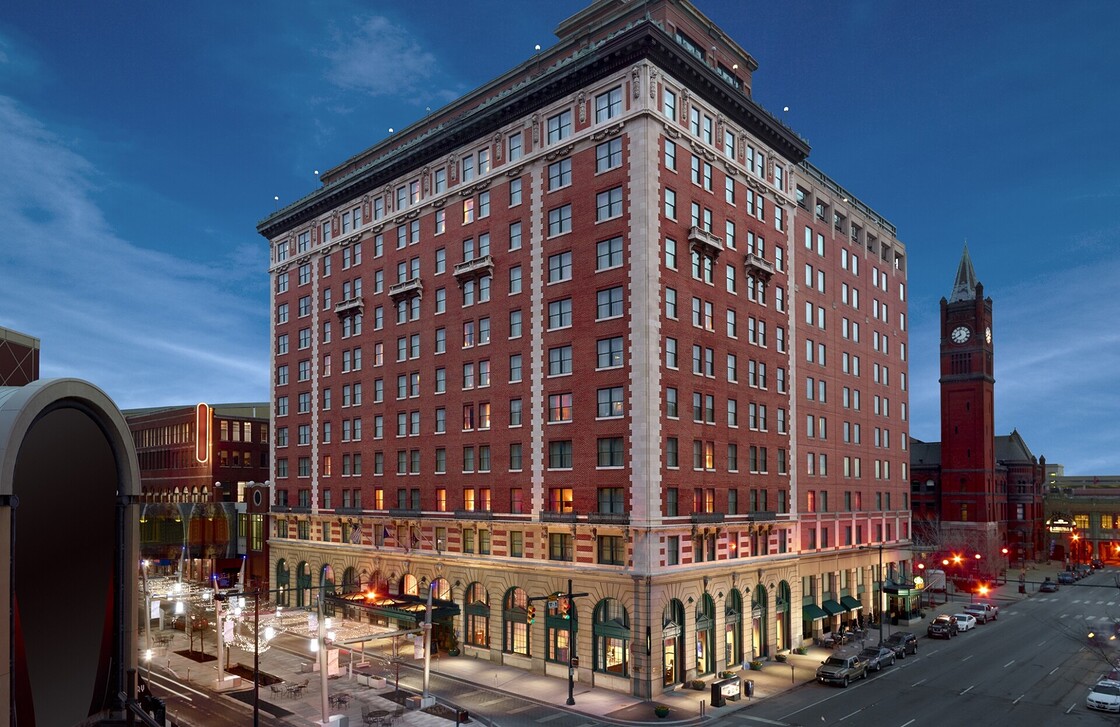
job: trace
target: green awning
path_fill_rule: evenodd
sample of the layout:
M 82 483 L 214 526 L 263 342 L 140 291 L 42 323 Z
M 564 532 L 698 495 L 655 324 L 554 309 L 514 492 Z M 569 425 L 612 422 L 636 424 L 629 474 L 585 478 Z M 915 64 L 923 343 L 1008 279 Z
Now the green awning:
M 826 618 L 827 614 L 818 606 L 814 604 L 811 604 L 803 606 L 803 621 L 812 621 Z
M 862 608 L 862 605 L 860 601 L 848 595 L 843 595 L 840 602 L 846 610 L 851 611 L 857 610 Z
M 830 615 L 838 615 L 844 613 L 846 609 L 834 600 L 828 599 L 823 602 L 823 609 Z

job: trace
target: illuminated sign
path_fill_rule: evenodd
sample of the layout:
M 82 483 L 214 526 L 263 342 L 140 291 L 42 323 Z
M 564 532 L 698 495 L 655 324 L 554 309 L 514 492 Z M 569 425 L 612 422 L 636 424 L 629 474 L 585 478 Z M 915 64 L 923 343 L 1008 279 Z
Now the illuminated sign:
M 200 463 L 207 463 L 210 458 L 210 432 L 211 414 L 210 407 L 204 403 L 200 403 L 196 405 L 195 451 L 196 460 Z

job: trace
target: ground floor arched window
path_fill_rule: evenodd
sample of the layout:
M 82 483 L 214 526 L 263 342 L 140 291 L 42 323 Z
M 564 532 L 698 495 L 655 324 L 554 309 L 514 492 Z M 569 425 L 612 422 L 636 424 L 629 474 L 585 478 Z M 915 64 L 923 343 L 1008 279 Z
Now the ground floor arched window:
M 281 559 L 277 561 L 276 570 L 276 602 L 277 606 L 284 607 L 290 606 L 290 569 L 285 559 Z
M 629 677 L 629 666 L 628 662 L 629 652 L 630 630 L 628 614 L 624 606 L 617 599 L 605 598 L 598 603 L 593 613 L 593 641 L 592 658 L 594 671 Z
M 322 596 L 322 611 L 325 616 L 333 616 L 335 612 L 335 608 L 326 598 L 336 595 L 333 567 L 328 564 L 324 564 L 321 569 L 320 574 L 319 592 Z
M 531 656 L 531 649 L 528 616 L 528 598 L 526 593 L 522 588 L 515 587 L 508 590 L 503 600 L 503 651 L 526 656 Z
M 791 648 L 791 589 L 787 581 L 781 581 L 778 586 L 778 593 L 776 603 L 776 649 L 783 650 Z
M 305 561 L 301 561 L 297 567 L 296 584 L 296 607 L 301 608 L 306 608 L 312 604 L 311 592 L 312 582 L 312 575 L 310 565 Z
M 663 613 L 662 644 L 663 686 L 671 686 L 683 681 L 683 670 L 679 662 L 684 654 L 684 606 L 678 599 L 673 599 L 667 604 Z
M 764 585 L 760 583 L 753 592 L 752 599 L 752 641 L 753 653 L 756 658 L 767 654 L 769 649 L 767 629 L 767 623 L 769 607 L 768 602 L 769 598 Z
M 698 675 L 714 673 L 714 641 L 715 611 L 714 602 L 710 594 L 705 593 L 701 597 L 696 610 L 696 667 Z
M 743 663 L 742 642 L 743 610 L 741 593 L 736 589 L 731 589 L 725 603 L 724 626 L 724 656 L 726 668 L 731 669 L 733 665 Z
M 474 582 L 468 586 L 464 600 L 464 627 L 465 643 L 476 646 L 489 647 L 489 631 L 490 607 L 487 591 L 480 582 Z

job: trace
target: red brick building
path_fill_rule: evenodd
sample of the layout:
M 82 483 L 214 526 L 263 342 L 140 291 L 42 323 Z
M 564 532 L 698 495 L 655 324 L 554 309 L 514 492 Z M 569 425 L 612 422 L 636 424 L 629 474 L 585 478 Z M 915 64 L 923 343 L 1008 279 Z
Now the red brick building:
M 866 611 L 907 607 L 909 525 L 907 432 L 905 251 L 891 224 L 806 161 L 809 145 L 750 98 L 755 60 L 688 2 L 669 0 L 640 4 L 601 0 L 559 25 L 557 45 L 322 175 L 323 186 L 258 225 L 271 247 L 274 401 L 273 584 L 280 602 L 309 607 L 317 593 L 364 589 L 418 596 L 427 582 L 459 612 L 445 624 L 476 657 L 566 675 L 569 656 L 580 655 L 579 680 L 648 697 L 687 679 L 790 648 Z M 565 589 L 570 578 L 581 597 L 565 615 L 552 605 L 533 620 L 529 600 Z
M 141 509 L 141 556 L 167 573 L 182 567 L 184 578 L 207 583 L 213 576 L 224 582 L 232 582 L 241 574 L 244 555 L 244 585 L 268 584 L 267 551 L 267 514 L 253 511 L 246 489 L 257 483 L 265 483 L 269 476 L 269 421 L 267 404 L 227 404 L 211 406 L 201 403 L 195 406 L 145 409 L 124 412 L 135 443 L 142 480 L 143 505 Z
M 951 297 L 941 299 L 941 417 L 942 441 L 938 443 L 912 442 L 911 461 L 912 496 L 918 539 L 927 545 L 934 561 L 962 553 L 976 575 L 994 576 L 1013 562 L 1043 555 L 1044 531 L 1043 491 L 1045 458 L 1036 458 L 1017 431 L 998 437 L 994 433 L 994 344 L 992 298 L 985 298 L 966 247 L 959 264 Z

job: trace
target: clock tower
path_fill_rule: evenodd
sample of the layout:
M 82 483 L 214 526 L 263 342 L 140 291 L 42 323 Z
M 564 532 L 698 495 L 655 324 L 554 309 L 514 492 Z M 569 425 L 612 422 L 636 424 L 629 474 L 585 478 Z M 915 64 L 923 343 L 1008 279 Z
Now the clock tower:
M 997 497 L 994 421 L 994 377 L 992 315 L 992 299 L 983 297 L 983 285 L 978 282 L 966 245 L 963 251 L 950 297 L 941 299 L 940 372 L 941 400 L 941 517 L 943 534 L 963 546 L 989 552 L 994 544 L 1002 541 L 1001 526 L 1007 517 Z

